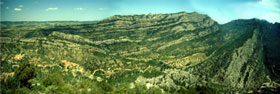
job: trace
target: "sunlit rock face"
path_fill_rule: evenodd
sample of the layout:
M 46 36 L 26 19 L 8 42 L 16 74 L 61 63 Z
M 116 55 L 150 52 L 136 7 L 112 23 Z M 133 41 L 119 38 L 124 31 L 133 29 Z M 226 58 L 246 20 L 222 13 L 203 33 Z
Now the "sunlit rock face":
M 97 22 L 45 22 L 39 23 L 33 22 L 28 22 L 17 24 L 5 24 L 1 25 L 1 63 L 3 63 L 1 75 L 1 79 L 7 79 L 7 74 L 13 74 L 13 66 L 18 68 L 18 64 L 24 60 L 34 63 L 41 75 L 57 72 L 71 78 L 71 83 L 76 80 L 87 79 L 99 82 L 104 82 L 109 83 L 116 87 L 123 83 L 129 83 L 131 89 L 136 88 L 140 83 L 148 88 L 158 87 L 163 92 L 176 92 L 186 88 L 201 86 L 205 86 L 210 87 L 225 93 L 244 93 L 260 90 L 263 83 L 269 83 L 267 87 L 273 87 L 272 83 L 279 83 L 280 67 L 279 51 L 277 47 L 280 47 L 280 28 L 278 23 L 272 24 L 258 19 L 242 20 L 237 20 L 221 25 L 214 21 L 209 16 L 195 13 L 178 12 L 180 13 L 164 14 L 122 15 L 116 15 Z

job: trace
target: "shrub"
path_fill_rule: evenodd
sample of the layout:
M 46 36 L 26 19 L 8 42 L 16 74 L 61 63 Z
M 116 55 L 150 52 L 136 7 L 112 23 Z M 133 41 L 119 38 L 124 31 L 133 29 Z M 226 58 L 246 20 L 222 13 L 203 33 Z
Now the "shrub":
M 112 91 L 113 89 L 113 87 L 108 83 L 104 81 L 103 81 L 99 83 L 98 84 L 99 88 L 100 87 L 105 91 Z
M 36 70 L 34 64 L 26 63 L 28 62 L 22 62 L 24 63 L 20 63 L 20 67 L 16 69 L 14 76 L 16 78 L 13 80 L 16 80 L 20 82 L 19 84 L 20 86 L 24 86 L 30 88 L 31 88 L 31 84 L 27 82 L 31 79 L 32 79 L 36 77 Z
M 112 93 L 115 94 L 129 94 L 130 88 L 130 84 L 125 82 L 121 83 L 120 83 L 116 85 L 116 87 Z
M 161 71 L 159 71 L 155 69 L 151 69 L 149 70 L 144 72 L 143 75 L 144 77 L 149 78 L 156 77 L 160 75 L 165 74 Z
M 136 85 L 136 87 L 128 91 L 130 92 L 127 94 L 162 94 L 162 91 L 158 88 L 152 87 L 148 88 L 144 85 Z
M 48 86 L 46 89 L 45 93 L 50 94 L 58 94 L 59 93 L 58 90 L 59 87 L 55 85 L 50 85 L 52 86 Z
M 56 74 L 51 74 L 46 77 L 43 81 L 43 85 L 47 87 L 51 85 L 63 86 L 64 84 L 62 79 L 63 79 L 62 75 L 58 74 L 60 73 L 54 73 Z
M 191 87 L 187 89 L 185 88 L 181 88 L 178 92 L 181 94 L 219 94 L 221 93 L 216 90 L 208 87 L 202 86 L 198 86 L 196 87 Z
M 16 90 L 16 92 L 18 94 L 30 94 L 31 92 L 31 90 L 30 89 L 26 87 L 23 87 Z

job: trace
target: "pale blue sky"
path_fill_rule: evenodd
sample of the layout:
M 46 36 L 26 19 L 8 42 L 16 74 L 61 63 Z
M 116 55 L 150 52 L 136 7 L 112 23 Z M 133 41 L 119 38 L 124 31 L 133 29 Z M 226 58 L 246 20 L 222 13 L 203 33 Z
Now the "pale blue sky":
M 174 13 L 183 11 L 190 12 L 196 11 L 196 12 L 209 15 L 211 18 L 222 24 L 230 21 L 236 19 L 245 19 L 256 18 L 268 20 L 270 22 L 280 22 L 280 0 L 1 0 L 1 21 L 86 21 L 101 20 L 108 17 L 115 15 L 128 15 L 137 14 L 160 13 Z

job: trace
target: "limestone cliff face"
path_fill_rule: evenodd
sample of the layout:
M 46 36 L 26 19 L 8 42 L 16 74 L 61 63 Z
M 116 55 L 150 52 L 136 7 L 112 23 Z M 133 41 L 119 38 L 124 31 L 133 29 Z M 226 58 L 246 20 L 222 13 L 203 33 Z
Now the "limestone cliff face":
M 234 49 L 233 53 L 232 54 L 232 60 L 233 61 L 229 62 L 229 66 L 224 70 L 226 70 L 225 75 L 225 82 L 229 84 L 234 87 L 241 88 L 247 88 L 251 89 L 255 87 L 259 86 L 264 82 L 268 80 L 266 77 L 268 75 L 266 71 L 266 69 L 264 65 L 264 59 L 263 50 L 262 39 L 260 33 L 261 32 L 257 29 L 256 28 L 253 32 L 253 34 L 252 38 L 248 39 L 241 47 Z
M 264 64 L 264 57 L 263 53 L 262 36 L 259 34 L 261 33 L 258 29 L 254 29 L 252 37 L 247 39 L 240 47 L 232 49 L 232 53 L 227 53 L 222 55 L 229 55 L 229 58 L 221 58 L 215 55 L 212 56 L 211 59 L 215 58 L 219 58 L 219 59 L 215 61 L 207 60 L 203 63 L 194 67 L 188 68 L 184 71 L 180 70 L 166 70 L 166 75 L 157 77 L 152 79 L 148 79 L 144 80 L 144 82 L 159 86 L 169 90 L 180 89 L 180 86 L 186 87 L 190 87 L 198 85 L 207 85 L 211 87 L 217 88 L 225 92 L 229 92 L 233 93 L 234 92 L 245 93 L 249 90 L 254 90 L 260 87 L 264 83 L 270 81 L 269 75 L 266 68 Z
M 255 20 L 248 23 L 253 25 L 248 27 L 243 31 L 241 30 L 238 35 L 233 35 L 229 36 L 235 39 L 231 39 L 231 41 L 226 38 L 223 46 L 215 51 L 209 58 L 200 64 L 192 68 L 191 73 L 197 76 L 201 77 L 201 82 L 206 81 L 209 86 L 225 88 L 221 90 L 232 92 L 246 93 L 246 91 L 258 89 L 264 83 L 271 83 L 271 78 L 275 77 L 272 76 L 265 61 L 266 60 L 265 56 L 264 45 L 267 42 L 264 40 L 265 34 L 267 29 L 263 29 L 267 27 L 267 26 L 260 22 Z M 233 32 L 228 32 L 231 33 Z M 190 70 L 185 70 L 188 71 Z M 276 81 L 278 80 L 273 80 Z
M 162 87 L 168 89 L 173 90 L 169 87 L 181 88 L 179 87 L 190 87 L 198 85 L 205 85 L 211 87 L 216 88 L 222 91 L 230 93 L 246 93 L 251 90 L 256 90 L 261 87 L 263 83 L 271 83 L 271 76 L 269 72 L 265 63 L 264 38 L 264 26 L 257 23 L 259 22 L 252 22 L 257 25 L 253 28 L 245 29 L 242 33 L 235 35 L 231 35 L 235 38 L 230 41 L 225 38 L 224 44 L 222 45 L 204 60 L 200 63 L 192 67 L 188 67 L 184 70 L 167 70 L 166 75 L 157 77 L 152 79 L 148 79 L 144 81 L 144 82 Z M 222 35 L 217 37 L 223 37 Z M 168 81 L 168 84 L 165 82 Z

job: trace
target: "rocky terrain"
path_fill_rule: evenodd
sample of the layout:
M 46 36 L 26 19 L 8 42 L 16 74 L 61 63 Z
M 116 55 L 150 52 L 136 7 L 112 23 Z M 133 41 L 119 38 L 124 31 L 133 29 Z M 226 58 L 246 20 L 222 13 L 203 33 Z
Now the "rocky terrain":
M 128 93 L 191 93 L 195 94 L 204 93 L 279 93 L 280 73 L 280 51 L 276 48 L 280 46 L 280 23 L 273 24 L 263 20 L 254 19 L 244 20 L 235 20 L 225 24 L 219 24 L 206 15 L 201 14 L 194 12 L 190 13 L 182 12 L 177 13 L 167 14 L 120 15 L 116 15 L 97 22 L 1 22 L 1 68 L 1 93 L 8 93 L 26 92 L 37 93 Z

